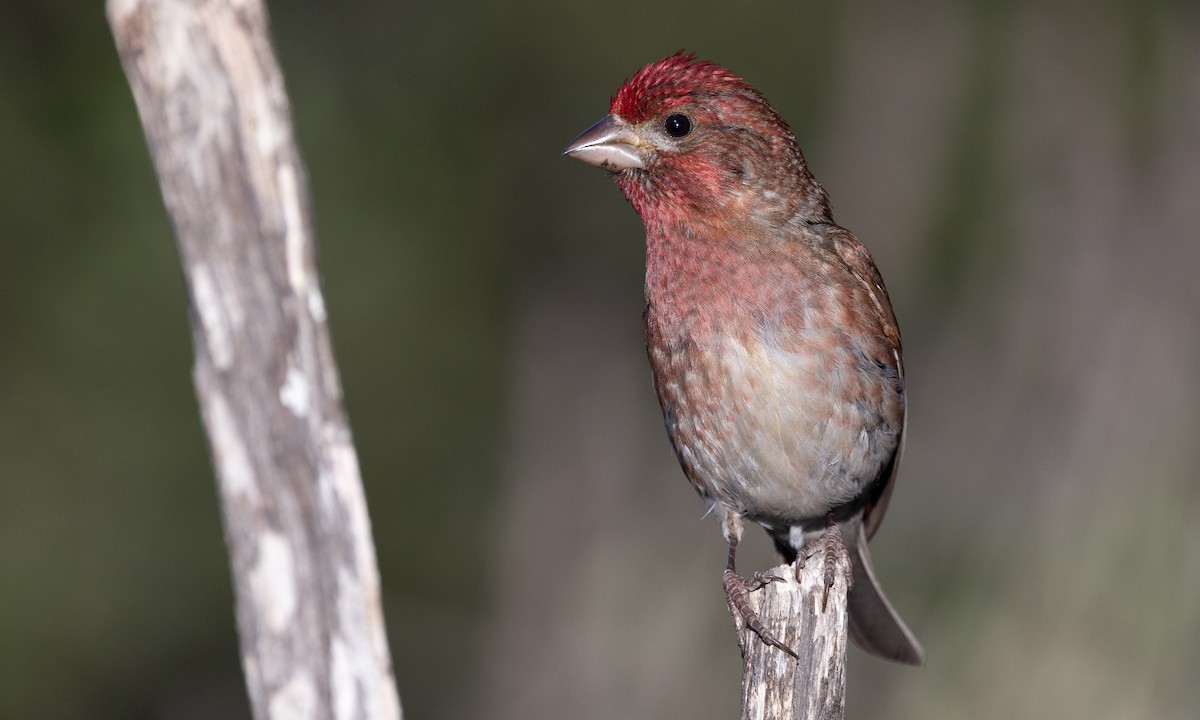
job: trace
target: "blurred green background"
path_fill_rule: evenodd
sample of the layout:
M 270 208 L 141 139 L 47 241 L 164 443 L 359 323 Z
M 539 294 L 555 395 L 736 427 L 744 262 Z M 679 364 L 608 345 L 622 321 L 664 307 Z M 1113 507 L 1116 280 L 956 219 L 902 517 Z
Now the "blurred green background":
M 851 653 L 849 718 L 1194 718 L 1200 703 L 1200 441 L 1200 7 L 1186 2 L 816 2 L 749 3 L 272 3 L 272 23 L 313 191 L 326 299 L 375 527 L 396 676 L 409 719 L 735 717 L 739 662 L 719 584 L 724 544 L 676 466 L 660 424 L 641 341 L 641 224 L 602 172 L 558 157 L 563 145 L 602 114 L 620 82 L 643 64 L 686 46 L 750 79 L 789 119 L 840 220 L 869 244 L 887 280 L 905 335 L 911 404 L 908 450 L 890 513 L 872 551 L 888 592 L 925 645 L 930 661 L 916 671 Z M 218 508 L 190 378 L 191 354 L 181 275 L 138 120 L 98 2 L 45 1 L 0 3 L 0 718 L 247 718 Z M 740 565 L 747 570 L 774 564 L 766 539 L 753 532 Z

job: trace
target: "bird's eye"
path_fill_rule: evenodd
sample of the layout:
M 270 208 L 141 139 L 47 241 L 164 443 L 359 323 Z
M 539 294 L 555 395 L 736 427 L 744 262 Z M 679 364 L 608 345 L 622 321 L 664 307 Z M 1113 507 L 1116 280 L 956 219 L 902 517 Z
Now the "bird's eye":
M 682 138 L 689 134 L 692 128 L 691 120 L 685 115 L 677 113 L 666 116 L 664 124 L 664 128 L 667 134 L 674 138 Z

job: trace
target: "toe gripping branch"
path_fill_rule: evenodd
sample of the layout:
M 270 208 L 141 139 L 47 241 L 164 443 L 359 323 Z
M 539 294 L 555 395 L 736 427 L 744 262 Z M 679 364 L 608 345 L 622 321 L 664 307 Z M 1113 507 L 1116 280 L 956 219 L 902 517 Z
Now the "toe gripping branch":
M 818 553 L 823 554 L 824 585 L 821 608 L 822 612 L 827 611 L 829 594 L 837 579 L 839 560 L 844 557 L 849 558 L 842 534 L 832 514 L 830 514 L 826 528 L 815 542 L 810 543 L 798 554 L 795 569 L 796 580 L 800 581 L 803 568 L 807 560 Z
M 785 579 L 771 573 L 757 573 L 752 580 L 745 579 L 736 572 L 734 559 L 737 542 L 736 538 L 730 538 L 727 566 L 723 574 L 723 585 L 731 614 L 734 618 L 736 625 L 739 618 L 750 629 L 758 635 L 765 644 L 778 648 L 797 660 L 798 654 L 769 630 L 749 603 L 748 594 L 758 590 L 772 582 L 780 582 Z M 740 632 L 738 634 L 739 645 L 745 655 L 745 642 Z
M 762 622 L 758 615 L 749 604 L 748 593 L 758 590 L 770 582 L 783 581 L 783 578 L 773 575 L 756 575 L 753 580 L 747 580 L 732 570 L 726 569 L 723 575 L 723 584 L 731 614 L 740 619 L 766 643 L 781 650 L 797 660 L 798 654 L 790 647 L 772 633 Z M 744 642 L 739 633 L 739 644 L 744 646 Z

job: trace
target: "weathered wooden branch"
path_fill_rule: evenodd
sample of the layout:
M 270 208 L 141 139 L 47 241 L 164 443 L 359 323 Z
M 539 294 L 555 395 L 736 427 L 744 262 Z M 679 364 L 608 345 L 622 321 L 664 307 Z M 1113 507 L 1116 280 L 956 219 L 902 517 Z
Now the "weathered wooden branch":
M 243 667 L 255 718 L 343 718 L 398 719 L 401 715 L 385 633 L 376 560 L 356 454 L 345 415 L 318 276 L 306 180 L 294 139 L 282 76 L 270 44 L 265 11 L 260 0 L 108 0 L 108 16 L 124 69 L 131 85 L 176 238 L 186 280 L 195 354 L 194 380 L 216 472 L 234 579 Z
M 822 553 L 806 561 L 798 581 L 792 566 L 783 565 L 770 572 L 783 579 L 749 595 L 751 603 L 766 626 L 800 656 L 794 659 L 775 647 L 764 644 L 755 633 L 739 628 L 743 641 L 742 720 L 840 720 L 844 717 L 845 669 L 847 641 L 847 594 L 850 575 L 849 558 L 844 554 L 839 555 L 833 585 L 826 596 L 826 571 Z

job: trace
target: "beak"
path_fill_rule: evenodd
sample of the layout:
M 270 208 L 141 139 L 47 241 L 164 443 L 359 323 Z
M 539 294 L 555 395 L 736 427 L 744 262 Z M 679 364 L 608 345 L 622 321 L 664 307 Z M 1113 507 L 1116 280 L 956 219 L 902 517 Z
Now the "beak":
M 563 154 L 612 172 L 630 169 L 644 169 L 644 164 L 638 148 L 637 138 L 633 130 L 621 119 L 615 115 L 609 114 L 583 132 L 564 149 Z

